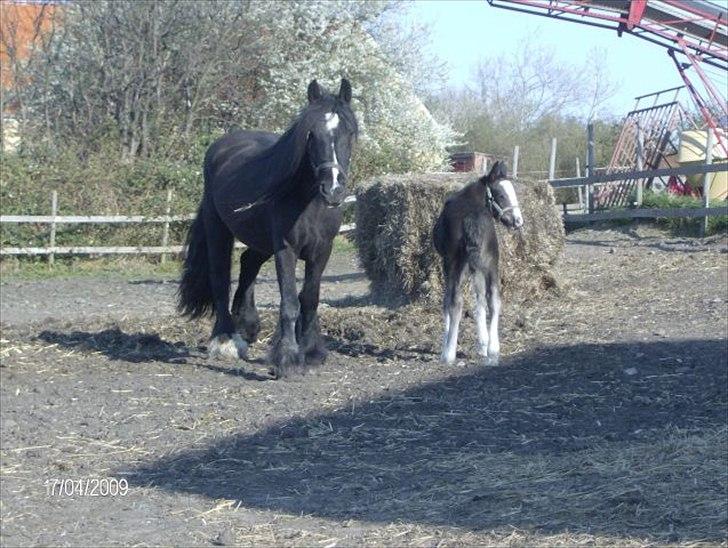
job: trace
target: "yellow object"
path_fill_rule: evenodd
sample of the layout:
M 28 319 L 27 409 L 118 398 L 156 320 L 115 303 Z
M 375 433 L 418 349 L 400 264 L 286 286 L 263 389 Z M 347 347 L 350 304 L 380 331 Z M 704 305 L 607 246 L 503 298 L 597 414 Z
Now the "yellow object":
M 691 130 L 681 132 L 680 145 L 677 159 L 681 166 L 697 165 L 705 163 L 706 159 L 708 130 Z M 708 174 L 710 185 L 709 196 L 711 200 L 728 200 L 728 170 Z M 726 154 L 716 141 L 713 145 L 713 163 L 725 164 L 727 169 Z M 698 174 L 686 177 L 688 182 L 692 188 L 702 188 L 705 174 Z M 717 129 L 725 141 L 727 135 L 723 129 Z
M 707 142 L 708 130 L 690 130 L 681 133 L 678 160 L 682 165 L 688 165 L 695 162 L 705 162 L 706 158 Z M 726 159 L 725 152 L 714 137 L 713 150 L 713 161 Z M 719 127 L 718 130 L 724 140 L 726 139 L 725 131 Z
M 711 200 L 724 200 L 728 199 L 728 163 L 723 161 L 719 162 L 713 162 L 725 165 L 725 170 L 719 172 L 707 174 L 710 182 L 709 196 Z M 692 188 L 702 188 L 704 179 L 704 174 L 697 174 L 686 177 Z M 698 165 L 705 162 L 682 162 L 680 166 L 694 165 Z

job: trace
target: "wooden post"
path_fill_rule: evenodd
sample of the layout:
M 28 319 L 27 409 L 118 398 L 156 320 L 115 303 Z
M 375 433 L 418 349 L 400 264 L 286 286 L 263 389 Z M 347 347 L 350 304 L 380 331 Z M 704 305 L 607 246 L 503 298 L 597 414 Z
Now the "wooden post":
M 167 247 L 169 239 L 169 227 L 170 223 L 169 218 L 171 214 L 172 189 L 168 187 L 166 197 L 166 210 L 165 214 L 167 218 L 165 221 L 163 226 L 162 247 Z M 163 252 L 161 255 L 161 263 L 164 264 L 167 259 L 167 254 Z
M 512 178 L 517 180 L 518 170 L 519 148 L 518 144 L 514 148 L 513 154 L 512 169 Z
M 637 130 L 637 136 L 636 151 L 637 149 L 636 167 L 637 171 L 642 171 L 644 168 L 644 133 L 641 126 L 638 123 Z M 644 180 L 645 179 L 641 178 L 637 180 L 637 193 L 635 206 L 642 207 L 643 200 Z
M 705 173 L 703 179 L 703 207 L 708 208 L 710 203 L 710 186 L 713 175 L 709 173 Z M 713 133 L 712 128 L 708 127 L 707 133 L 708 131 L 706 146 L 706 158 L 705 163 L 708 165 L 712 164 L 713 150 Z M 703 237 L 707 235 L 708 231 L 708 225 L 709 217 L 707 214 L 703 219 L 702 229 L 701 232 Z
M 589 122 L 587 129 L 587 158 L 586 175 L 589 179 L 594 176 L 595 172 L 594 137 L 594 128 L 593 123 Z M 588 212 L 591 214 L 594 210 L 593 188 L 591 182 L 588 182 L 587 187 L 587 200 Z
M 53 249 L 54 249 L 56 245 L 56 228 L 57 206 L 57 191 L 53 189 L 52 194 L 52 203 L 51 214 L 52 218 L 50 232 L 50 238 L 49 245 L 51 250 L 48 256 L 48 261 L 49 267 L 53 268 L 55 256 Z
M 552 138 L 551 147 L 549 166 L 549 180 L 553 180 L 555 177 L 556 152 L 557 148 L 557 137 Z
M 583 184 L 577 187 L 578 198 L 580 210 L 583 212 L 586 212 L 586 207 L 584 201 L 583 188 L 584 190 Z M 576 177 L 579 178 L 581 177 L 581 170 L 579 157 L 577 155 L 576 159 Z

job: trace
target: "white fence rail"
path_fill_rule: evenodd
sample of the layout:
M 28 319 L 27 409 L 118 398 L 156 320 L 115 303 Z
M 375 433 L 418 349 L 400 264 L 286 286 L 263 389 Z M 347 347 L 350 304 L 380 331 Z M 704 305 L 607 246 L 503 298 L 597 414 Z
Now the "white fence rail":
M 170 190 L 167 194 L 167 215 L 150 217 L 138 215 L 124 216 L 101 216 L 95 215 L 81 216 L 77 215 L 63 216 L 57 215 L 57 192 L 53 191 L 51 200 L 52 206 L 51 215 L 0 215 L 0 224 L 10 223 L 51 224 L 49 245 L 45 247 L 0 247 L 0 256 L 28 256 L 47 255 L 52 265 L 55 255 L 95 255 L 118 254 L 153 254 L 162 255 L 162 261 L 166 259 L 166 254 L 178 254 L 184 252 L 184 245 L 168 245 L 169 233 L 169 223 L 176 222 L 189 221 L 195 219 L 195 214 L 173 215 L 169 214 L 172 195 Z M 91 224 L 163 223 L 162 245 L 158 246 L 59 246 L 55 245 L 56 235 L 56 227 L 60 224 Z M 340 227 L 339 233 L 346 233 L 354 230 L 356 224 L 345 224 Z M 350 204 L 356 201 L 355 196 L 349 196 L 344 200 L 344 204 Z M 236 241 L 235 248 L 245 248 L 244 244 Z

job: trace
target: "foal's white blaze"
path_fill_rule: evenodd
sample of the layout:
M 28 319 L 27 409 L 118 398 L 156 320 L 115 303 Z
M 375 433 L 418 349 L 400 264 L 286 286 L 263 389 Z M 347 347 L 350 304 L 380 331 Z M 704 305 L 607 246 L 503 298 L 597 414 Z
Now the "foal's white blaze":
M 339 118 L 337 113 L 325 113 L 325 122 L 326 128 L 333 138 L 334 130 L 339 126 Z M 331 168 L 332 174 L 332 179 L 333 181 L 332 190 L 334 190 L 340 186 L 338 180 L 339 170 L 336 166 Z M 337 165 L 338 163 L 333 139 L 331 144 L 332 150 L 332 162 Z
M 498 183 L 501 187 L 507 196 L 510 204 L 513 209 L 513 216 L 517 227 L 523 226 L 523 220 L 521 211 L 518 200 L 516 195 L 515 190 L 510 180 L 504 179 Z

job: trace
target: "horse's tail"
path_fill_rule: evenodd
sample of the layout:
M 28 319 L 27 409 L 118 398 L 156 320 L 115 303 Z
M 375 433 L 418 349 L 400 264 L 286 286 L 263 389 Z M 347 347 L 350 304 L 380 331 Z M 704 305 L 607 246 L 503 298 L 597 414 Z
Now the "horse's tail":
M 204 221 L 206 196 L 204 196 L 196 217 L 187 235 L 186 242 L 187 251 L 184 262 L 182 277 L 178 291 L 178 310 L 185 316 L 194 319 L 213 312 L 213 296 L 209 273 L 209 261 Z

